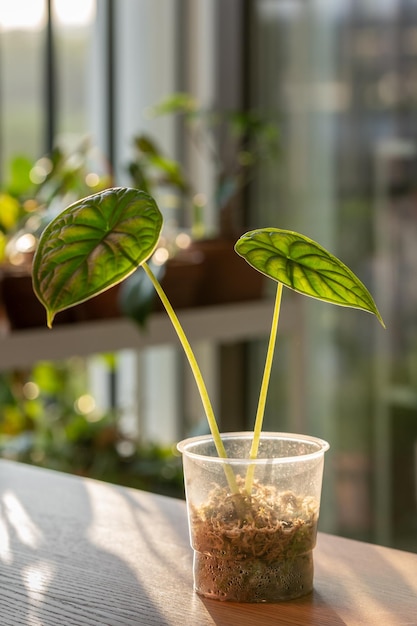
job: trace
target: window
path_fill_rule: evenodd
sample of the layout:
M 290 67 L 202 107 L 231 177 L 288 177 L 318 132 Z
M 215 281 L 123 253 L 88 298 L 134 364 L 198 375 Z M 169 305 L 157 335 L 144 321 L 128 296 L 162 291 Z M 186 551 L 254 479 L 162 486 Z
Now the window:
M 415 365 L 416 312 L 414 290 L 417 269 L 416 248 L 416 92 L 414 86 L 416 15 L 416 2 L 315 2 L 255 0 L 252 4 L 252 102 L 276 115 L 282 132 L 282 161 L 278 171 L 264 171 L 255 197 L 263 220 L 306 233 L 336 253 L 362 278 L 374 295 L 387 325 L 386 332 L 361 312 L 327 307 L 315 302 L 300 302 L 300 330 L 292 346 L 292 362 L 300 369 L 297 379 L 293 367 L 284 388 L 297 390 L 288 400 L 279 393 L 270 398 L 271 427 L 279 418 L 286 428 L 295 425 L 333 442 L 326 473 L 327 487 L 324 494 L 324 527 L 334 531 L 410 549 L 416 548 L 416 461 L 417 417 Z
M 38 158 L 52 147 L 53 143 L 71 141 L 73 145 L 89 132 L 89 77 L 91 66 L 88 60 L 91 55 L 89 49 L 95 13 L 95 1 L 76 2 L 33 0 L 18 0 L 14 3 L 3 1 L 0 5 L 0 81 L 1 89 L 0 112 L 0 128 L 1 146 L 0 151 L 1 177 L 4 181 L 11 157 L 21 153 L 33 159 Z M 47 20 L 49 7 L 51 20 Z

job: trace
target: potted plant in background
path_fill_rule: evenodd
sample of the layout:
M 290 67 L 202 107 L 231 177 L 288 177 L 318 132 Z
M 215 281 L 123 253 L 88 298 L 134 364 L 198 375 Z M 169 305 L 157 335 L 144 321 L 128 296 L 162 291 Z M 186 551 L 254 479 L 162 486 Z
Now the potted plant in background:
M 164 223 L 164 230 L 159 238 L 158 247 L 153 256 L 153 270 L 176 309 L 196 306 L 204 274 L 204 255 L 190 246 L 194 232 L 189 233 L 188 229 L 179 227 L 178 212 L 182 213 L 184 206 L 188 205 L 192 191 L 183 167 L 179 161 L 166 155 L 155 140 L 146 134 L 138 134 L 133 141 L 133 156 L 127 167 L 129 175 L 134 187 L 144 190 L 155 198 L 165 214 Z M 163 308 L 154 290 L 150 288 L 142 272 L 134 272 L 121 287 L 119 297 L 120 308 L 123 313 L 143 326 L 151 312 Z
M 106 164 L 96 150 L 85 140 L 73 150 L 64 150 L 58 146 L 51 153 L 34 161 L 22 155 L 15 156 L 9 164 L 9 176 L 0 193 L 0 290 L 7 321 L 11 328 L 24 328 L 42 325 L 44 321 L 43 309 L 33 294 L 31 275 L 31 265 L 39 236 L 45 225 L 67 205 L 85 195 L 108 187 L 111 181 Z M 56 322 L 68 323 L 75 320 L 74 312 L 65 312 L 60 315 Z
M 253 432 L 221 435 L 202 375 L 189 342 L 178 318 L 148 262 L 157 245 L 163 222 L 162 216 L 153 198 L 145 192 L 127 188 L 114 188 L 88 197 L 69 206 L 48 225 L 41 236 L 33 264 L 33 284 L 35 292 L 47 311 L 47 323 L 50 328 L 56 314 L 104 291 L 141 267 L 161 299 L 185 352 L 194 375 L 211 432 L 210 437 L 185 440 L 178 445 L 183 457 L 191 541 L 194 552 L 194 581 L 196 590 L 202 595 L 222 600 L 261 602 L 294 598 L 309 593 L 313 584 L 312 551 L 315 545 L 324 454 L 329 444 L 319 439 L 305 436 L 262 432 L 262 425 L 278 326 L 283 286 L 318 299 L 371 312 L 384 324 L 372 297 L 360 280 L 339 260 L 309 238 L 294 232 L 271 228 L 260 229 L 243 234 L 235 245 L 236 251 L 255 269 L 276 282 L 276 294 L 269 341 Z
M 244 192 L 255 175 L 258 166 L 268 161 L 276 162 L 279 152 L 279 135 L 277 125 L 255 111 L 212 107 L 204 107 L 188 93 L 174 93 L 148 110 L 152 117 L 174 116 L 180 124 L 181 143 L 184 147 L 188 139 L 199 157 L 211 168 L 213 175 L 213 193 L 208 196 L 204 190 L 196 189 L 186 165 L 177 160 L 169 158 L 148 135 L 140 135 L 135 140 L 135 155 L 129 166 L 133 186 L 149 192 L 159 201 L 161 192 L 166 194 L 167 190 L 176 195 L 186 222 L 190 225 L 192 242 L 186 252 L 203 259 L 204 266 L 195 301 L 196 305 L 208 305 L 256 299 L 263 295 L 264 280 L 262 275 L 251 270 L 234 251 L 234 243 L 245 229 L 245 201 Z M 219 223 L 215 232 L 208 231 L 204 224 L 204 212 L 210 205 L 214 209 Z

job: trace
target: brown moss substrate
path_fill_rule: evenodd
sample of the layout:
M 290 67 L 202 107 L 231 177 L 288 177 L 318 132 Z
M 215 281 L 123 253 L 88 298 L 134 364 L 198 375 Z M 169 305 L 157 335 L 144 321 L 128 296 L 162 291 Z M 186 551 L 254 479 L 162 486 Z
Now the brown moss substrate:
M 313 567 L 312 552 L 316 539 L 318 512 L 318 503 L 310 497 L 299 497 L 290 491 L 280 492 L 271 486 L 266 486 L 255 482 L 250 496 L 243 491 L 239 494 L 230 494 L 226 489 L 215 486 L 210 494 L 209 500 L 197 509 L 193 509 L 191 523 L 193 537 L 195 588 L 202 595 L 222 600 L 245 602 L 271 602 L 298 597 L 312 591 Z

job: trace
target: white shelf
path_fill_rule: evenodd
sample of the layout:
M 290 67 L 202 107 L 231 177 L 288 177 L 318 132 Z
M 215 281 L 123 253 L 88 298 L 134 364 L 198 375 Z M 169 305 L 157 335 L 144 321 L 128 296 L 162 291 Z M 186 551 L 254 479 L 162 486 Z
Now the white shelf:
M 41 360 L 61 360 L 74 356 L 83 356 L 126 349 L 140 350 L 152 346 L 164 344 L 174 344 L 178 342 L 175 332 L 165 312 L 153 314 L 144 330 L 126 318 L 93 321 L 68 325 L 57 325 L 52 330 L 45 328 L 28 329 L 9 332 L 0 338 L 0 370 L 27 367 Z M 257 301 L 181 310 L 178 315 L 190 341 L 210 340 L 214 342 L 225 343 L 268 337 L 272 317 L 273 301 L 268 299 Z M 282 313 L 280 323 L 280 333 L 289 329 L 294 318 L 292 300 L 288 299 Z

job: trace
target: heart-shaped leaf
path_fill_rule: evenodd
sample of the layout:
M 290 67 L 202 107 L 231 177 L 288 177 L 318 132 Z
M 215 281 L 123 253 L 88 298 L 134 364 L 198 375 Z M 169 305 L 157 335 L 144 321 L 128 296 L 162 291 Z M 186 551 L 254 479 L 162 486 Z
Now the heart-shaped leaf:
M 162 226 L 162 216 L 153 198 L 145 192 L 130 188 L 111 188 L 75 202 L 51 221 L 42 233 L 33 262 L 33 287 L 36 294 L 47 310 L 48 326 L 51 326 L 56 313 L 86 300 L 123 280 L 150 257 L 157 244 Z
M 248 232 L 239 239 L 235 246 L 236 252 L 258 271 L 300 293 L 314 298 L 339 305 L 361 309 L 375 314 L 383 326 L 385 325 L 370 293 L 356 275 L 341 261 L 317 243 L 307 237 L 291 231 L 273 228 L 266 228 Z

